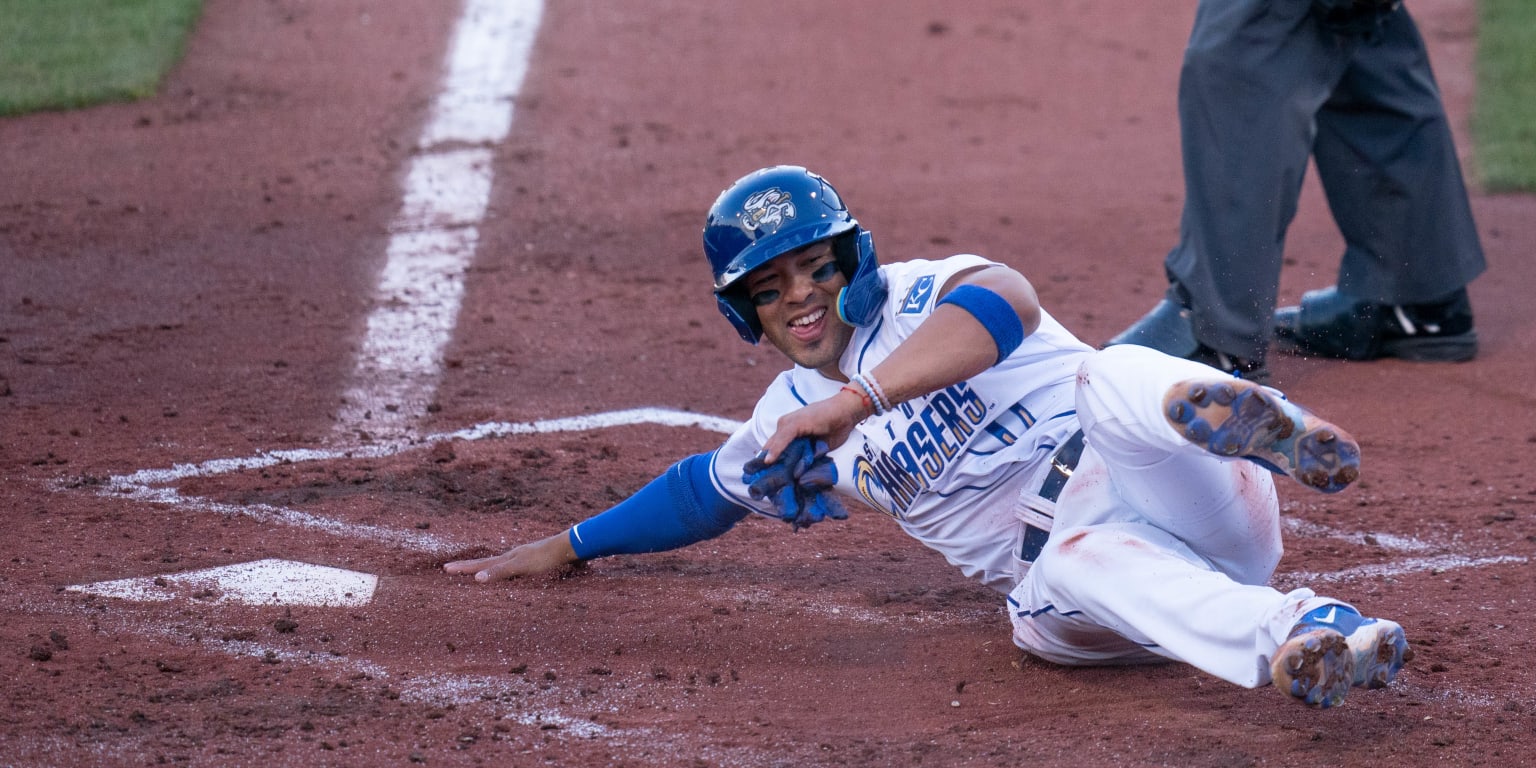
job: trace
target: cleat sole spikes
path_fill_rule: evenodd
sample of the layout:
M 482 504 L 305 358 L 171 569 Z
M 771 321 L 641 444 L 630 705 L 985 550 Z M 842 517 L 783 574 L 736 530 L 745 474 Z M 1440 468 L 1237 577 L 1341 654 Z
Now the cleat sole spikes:
M 1352 634 L 1348 640 L 1355 659 L 1354 685 L 1372 689 L 1384 688 L 1391 684 L 1405 663 L 1413 658 L 1413 653 L 1400 626 L 1393 622 L 1378 619 Z
M 1317 629 L 1294 636 L 1281 645 L 1274 656 L 1271 667 L 1273 681 L 1276 686 L 1309 706 L 1320 708 L 1329 708 L 1340 705 L 1355 681 L 1355 657 L 1345 637 L 1339 632 L 1329 629 Z
M 1277 473 L 1286 474 L 1306 486 L 1330 493 L 1341 490 L 1359 479 L 1360 447 L 1347 433 L 1253 382 L 1235 380 L 1218 382 L 1188 381 L 1172 386 L 1164 399 L 1164 415 L 1170 425 L 1185 439 L 1218 456 L 1246 458 Z
M 1350 606 L 1327 604 L 1310 611 L 1293 628 L 1288 639 L 1279 646 L 1271 658 L 1270 667 L 1274 685 L 1310 706 L 1326 708 L 1340 705 L 1351 687 L 1378 689 L 1389 686 L 1413 654 L 1401 626 L 1393 621 L 1363 617 Z

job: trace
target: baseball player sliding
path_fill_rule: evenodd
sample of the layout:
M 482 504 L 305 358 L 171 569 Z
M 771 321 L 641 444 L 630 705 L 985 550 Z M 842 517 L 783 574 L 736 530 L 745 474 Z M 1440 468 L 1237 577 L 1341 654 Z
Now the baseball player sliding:
M 765 339 L 796 364 L 770 384 L 749 420 L 715 451 L 682 459 L 629 499 L 566 530 L 493 557 L 449 562 L 445 570 L 487 581 L 536 573 L 584 559 L 678 548 L 720 536 L 751 512 L 787 520 L 795 528 L 847 514 L 833 491 L 878 509 L 967 574 L 1007 594 L 1015 644 L 1040 658 L 1071 666 L 1178 660 L 1250 689 L 1269 683 L 1314 707 L 1337 706 L 1352 687 L 1381 688 L 1392 682 L 1410 652 L 1401 627 L 1304 588 L 1284 593 L 1266 585 L 1282 553 L 1274 472 L 1325 492 L 1339 491 L 1358 477 L 1359 447 L 1344 431 L 1286 400 L 1280 392 L 1148 348 L 1122 344 L 1098 352 L 1081 342 L 1041 308 L 1031 284 L 1016 270 L 971 254 L 879 265 L 870 234 L 858 225 L 831 184 L 802 167 L 778 166 L 748 174 L 723 192 L 709 211 L 703 238 L 720 310 L 748 343 Z

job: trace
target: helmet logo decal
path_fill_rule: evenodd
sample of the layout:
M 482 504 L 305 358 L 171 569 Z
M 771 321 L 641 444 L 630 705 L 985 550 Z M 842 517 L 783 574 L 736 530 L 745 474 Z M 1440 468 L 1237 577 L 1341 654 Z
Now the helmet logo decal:
M 746 228 L 754 231 L 766 227 L 779 228 L 785 220 L 795 218 L 796 212 L 791 196 L 777 187 L 773 187 L 753 194 L 745 200 L 743 223 Z

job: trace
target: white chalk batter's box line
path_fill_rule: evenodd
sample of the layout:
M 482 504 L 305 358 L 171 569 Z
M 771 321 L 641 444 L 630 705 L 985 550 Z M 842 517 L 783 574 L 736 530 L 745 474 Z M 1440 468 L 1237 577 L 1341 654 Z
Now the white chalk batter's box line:
M 287 507 L 264 504 L 230 504 L 203 497 L 183 495 L 173 484 L 184 479 L 219 476 L 227 473 L 308 462 L 383 458 L 452 441 L 474 441 L 520 435 L 579 432 L 645 424 L 694 428 L 730 434 L 740 423 L 719 417 L 659 408 L 641 408 L 628 410 L 524 423 L 491 422 L 456 431 L 346 448 L 276 450 L 248 457 L 211 460 L 196 464 L 179 464 L 167 469 L 145 469 L 92 484 L 99 496 L 158 504 L 186 510 L 247 517 L 261 522 L 307 528 L 331 535 L 382 543 L 428 554 L 440 554 L 464 549 L 469 545 L 424 532 L 340 521 Z M 77 481 L 56 482 L 54 490 L 73 490 L 81 485 Z
M 385 544 L 428 554 L 439 554 L 466 549 L 468 544 L 417 530 L 404 530 L 342 521 L 287 507 L 264 504 L 234 504 L 181 494 L 173 485 L 181 480 L 294 463 L 387 457 L 452 441 L 475 441 L 509 436 L 591 431 L 644 424 L 705 430 L 723 434 L 733 433 L 740 422 L 721 417 L 662 408 L 642 408 L 531 422 L 488 422 L 464 429 L 405 440 L 346 448 L 277 450 L 243 458 L 215 459 L 196 464 L 179 464 L 167 469 L 144 469 L 129 474 L 113 476 L 94 486 L 97 495 L 146 503 L 161 504 L 184 510 L 246 517 L 260 522 L 305 528 L 330 535 Z M 1343 582 L 1425 572 L 1436 572 L 1507 563 L 1525 563 L 1527 557 L 1501 554 L 1476 556 L 1452 552 L 1411 537 L 1382 533 L 1351 533 L 1289 517 L 1283 519 L 1289 533 L 1312 538 L 1332 538 L 1363 546 L 1368 539 L 1375 548 L 1415 556 L 1331 572 L 1277 574 L 1277 580 L 1300 583 Z M 81 483 L 59 481 L 54 490 L 79 490 Z

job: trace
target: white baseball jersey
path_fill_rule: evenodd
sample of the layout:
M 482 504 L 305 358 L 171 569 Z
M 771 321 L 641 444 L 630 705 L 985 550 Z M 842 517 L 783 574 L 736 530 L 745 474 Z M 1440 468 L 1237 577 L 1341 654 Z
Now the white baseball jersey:
M 910 535 L 941 553 L 962 572 L 1006 593 L 1016 581 L 1013 553 L 1019 532 L 1015 506 L 1021 490 L 1038 486 L 1052 450 L 1079 428 L 1073 405 L 1075 371 L 1091 350 L 1043 310 L 1040 325 L 1006 360 L 971 379 L 905 403 L 890 412 L 861 421 L 847 442 L 829 453 L 837 466 L 837 490 L 893 517 Z M 939 261 L 917 260 L 881 266 L 890 293 L 877 321 L 856 330 L 839 366 L 846 375 L 867 372 L 877 366 L 933 312 L 941 286 L 959 271 L 994 263 L 975 255 L 958 255 Z M 845 384 L 798 365 L 776 377 L 760 400 L 752 417 L 717 452 L 712 472 L 717 491 L 761 513 L 777 517 L 771 502 L 750 500 L 740 467 L 760 451 L 780 417 L 807 404 L 833 396 Z
M 1094 352 L 1043 311 L 1040 325 L 1005 361 L 970 379 L 866 419 L 830 454 L 838 468 L 838 490 L 890 515 L 913 537 L 942 554 L 966 574 L 1007 593 L 1016 644 L 1041 657 L 1065 664 L 1130 663 L 1173 658 L 1249 688 L 1269 682 L 1268 659 L 1299 616 L 1319 605 L 1338 602 L 1303 588 L 1282 594 L 1266 584 L 1282 552 L 1277 499 L 1269 472 L 1249 462 L 1218 457 L 1185 440 L 1163 417 L 1163 395 L 1180 381 L 1224 377 L 1217 369 L 1128 344 Z M 992 263 L 974 255 L 884 265 L 890 296 L 877 321 L 857 330 L 839 365 L 844 374 L 868 373 L 930 316 L 943 283 L 961 270 Z M 716 453 L 710 470 L 716 490 L 744 506 L 776 518 L 771 501 L 751 501 L 741 477 L 744 463 L 758 454 L 782 415 L 835 394 L 843 384 L 797 366 L 774 379 L 749 420 Z M 1081 428 L 1087 437 L 1080 461 L 1054 504 L 1037 496 L 1054 450 Z M 1051 539 L 1031 565 L 1016 559 L 1025 524 L 1042 510 Z

